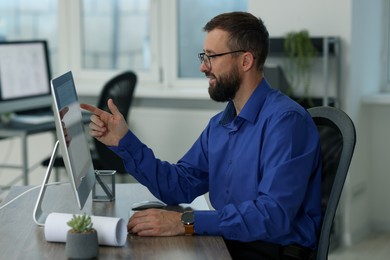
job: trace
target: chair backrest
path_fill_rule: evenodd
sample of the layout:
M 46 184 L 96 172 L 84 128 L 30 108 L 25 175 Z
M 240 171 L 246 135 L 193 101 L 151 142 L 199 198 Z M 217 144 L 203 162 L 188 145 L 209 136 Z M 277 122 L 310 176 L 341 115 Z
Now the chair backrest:
M 320 136 L 322 163 L 322 213 L 323 217 L 321 229 L 319 236 L 316 259 L 321 260 L 328 259 L 328 255 L 332 226 L 345 181 L 353 154 L 356 141 L 356 136 L 354 124 L 348 115 L 340 109 L 332 107 L 316 107 L 308 109 L 318 129 Z
M 116 76 L 107 82 L 104 86 L 101 92 L 98 102 L 97 106 L 102 110 L 109 111 L 107 104 L 108 99 L 112 98 L 119 111 L 123 114 L 124 118 L 127 120 L 130 108 L 133 100 L 134 92 L 136 85 L 137 81 L 137 77 L 135 73 L 130 71 L 126 71 Z M 109 149 L 103 144 L 94 138 L 94 143 L 96 151 L 97 158 L 94 158 L 94 165 L 95 169 L 100 170 L 115 170 L 119 173 L 124 173 L 126 172 L 124 168 L 122 160 L 113 152 Z

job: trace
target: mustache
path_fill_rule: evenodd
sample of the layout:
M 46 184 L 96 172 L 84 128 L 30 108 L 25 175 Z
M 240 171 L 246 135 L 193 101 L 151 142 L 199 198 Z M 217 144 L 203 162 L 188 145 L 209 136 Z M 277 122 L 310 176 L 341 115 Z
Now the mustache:
M 205 75 L 207 78 L 211 77 L 216 78 L 214 74 L 212 73 L 210 73 L 206 72 Z

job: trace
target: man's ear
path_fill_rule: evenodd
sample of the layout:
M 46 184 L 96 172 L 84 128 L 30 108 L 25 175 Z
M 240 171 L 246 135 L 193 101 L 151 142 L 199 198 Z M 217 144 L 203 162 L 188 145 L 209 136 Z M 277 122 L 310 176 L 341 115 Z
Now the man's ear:
M 245 71 L 246 71 L 250 69 L 254 66 L 254 56 L 249 52 L 245 52 L 247 53 L 244 53 L 243 57 L 242 66 Z

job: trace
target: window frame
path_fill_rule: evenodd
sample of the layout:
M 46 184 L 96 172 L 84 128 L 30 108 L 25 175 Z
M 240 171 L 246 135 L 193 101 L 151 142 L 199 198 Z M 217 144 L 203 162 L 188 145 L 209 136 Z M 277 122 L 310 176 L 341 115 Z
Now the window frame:
M 180 78 L 178 71 L 178 23 L 178 0 L 151 0 L 151 35 L 152 67 L 149 73 L 141 72 L 137 72 L 139 86 L 136 90 L 136 96 L 150 97 L 183 98 L 189 98 L 202 99 L 209 98 L 208 91 L 208 84 L 206 78 Z M 99 91 L 102 83 L 120 72 L 122 70 L 100 70 L 86 69 L 82 68 L 81 19 L 81 0 L 58 0 L 59 44 L 59 71 L 64 72 L 72 70 L 77 85 L 79 86 L 78 91 L 80 95 L 96 95 Z M 199 46 L 201 51 L 203 46 Z
M 172 64 L 170 65 L 165 64 L 164 68 L 168 66 L 173 69 L 167 72 L 170 73 L 167 77 L 169 86 L 174 89 L 180 89 L 184 91 L 188 91 L 191 90 L 196 93 L 200 94 L 202 93 L 208 95 L 207 88 L 208 84 L 206 78 L 179 78 L 179 53 L 178 51 L 179 49 L 178 28 L 178 0 L 171 1 L 170 12 L 176 14 L 171 16 L 170 27 L 173 28 L 171 31 L 170 39 L 174 39 L 170 43 L 170 47 L 169 51 L 172 55 L 171 56 Z M 203 46 L 199 46 L 199 52 L 203 50 Z M 194 59 L 198 60 L 198 56 L 193 56 Z
M 82 68 L 82 44 L 81 31 L 82 25 L 81 12 L 82 0 L 58 0 L 59 33 L 59 58 L 60 62 L 59 67 L 62 73 L 72 69 L 76 83 L 80 86 L 79 94 L 96 94 L 101 89 L 96 86 L 102 86 L 102 83 L 124 70 L 107 70 L 103 69 L 95 70 Z M 155 0 L 151 0 L 150 6 L 151 10 L 151 55 L 152 59 L 150 72 L 137 72 L 138 81 L 143 88 L 153 86 L 157 86 L 161 84 L 161 80 L 160 69 L 161 59 L 160 55 L 161 51 L 159 47 L 161 29 L 159 25 L 160 16 L 159 9 L 161 5 L 161 1 Z
M 390 2 L 387 0 L 383 0 L 383 12 L 382 10 L 383 20 L 387 22 L 385 22 L 383 28 L 382 50 L 383 54 L 382 57 L 382 62 L 384 66 L 382 66 L 382 92 L 390 93 L 390 31 L 389 33 L 390 28 Z

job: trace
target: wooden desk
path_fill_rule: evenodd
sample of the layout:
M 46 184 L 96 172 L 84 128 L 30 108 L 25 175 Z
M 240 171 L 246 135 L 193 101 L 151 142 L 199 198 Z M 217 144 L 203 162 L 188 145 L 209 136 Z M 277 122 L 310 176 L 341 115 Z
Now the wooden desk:
M 35 225 L 32 215 L 39 189 L 35 189 L 17 200 L 0 211 L 0 259 L 65 259 L 65 243 L 52 243 L 45 240 L 43 228 Z M 216 259 L 231 259 L 222 237 L 204 236 L 151 237 L 140 237 L 129 234 L 126 244 L 122 247 L 115 247 L 99 246 L 99 259 Z M 116 184 L 116 200 L 112 202 L 92 202 L 90 197 L 86 205 L 82 211 L 93 215 L 122 217 L 127 221 L 132 203 L 155 198 L 141 184 Z M 48 212 L 79 213 L 70 184 L 56 186 L 49 186 L 45 196 L 43 209 Z M 13 186 L 3 204 L 32 187 L 24 186 Z

